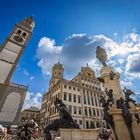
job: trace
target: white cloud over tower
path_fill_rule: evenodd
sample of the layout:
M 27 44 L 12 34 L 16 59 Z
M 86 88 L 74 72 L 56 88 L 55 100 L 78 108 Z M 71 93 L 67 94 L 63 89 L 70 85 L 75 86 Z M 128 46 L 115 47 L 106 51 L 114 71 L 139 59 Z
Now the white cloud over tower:
M 81 66 L 87 65 L 85 64 L 89 62 L 89 66 L 94 70 L 98 72 L 101 66 L 101 65 L 96 58 L 96 47 L 99 46 L 106 49 L 108 56 L 108 64 L 111 66 L 115 67 L 124 77 L 129 76 L 133 77 L 134 78 L 140 78 L 140 46 L 140 35 L 133 32 L 126 35 L 121 43 L 116 42 L 109 38 L 103 35 L 99 35 L 89 36 L 85 34 L 74 34 L 66 38 L 62 46 L 57 46 L 55 41 L 56 40 L 45 37 L 41 38 L 39 42 L 37 52 L 37 56 L 39 60 L 38 65 L 41 69 L 43 73 L 47 75 L 51 73 L 51 69 L 54 64 L 58 62 L 58 58 L 60 61 L 64 66 L 65 70 L 65 74 L 69 77 L 73 76 L 80 71 Z

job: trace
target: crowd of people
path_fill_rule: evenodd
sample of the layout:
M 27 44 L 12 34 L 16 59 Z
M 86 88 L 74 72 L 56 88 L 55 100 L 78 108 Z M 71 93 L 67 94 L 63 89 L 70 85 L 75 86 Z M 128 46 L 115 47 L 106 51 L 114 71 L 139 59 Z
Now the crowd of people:
M 5 127 L 0 124 L 0 140 L 12 140 L 10 139 L 15 140 L 13 139 L 18 140 L 34 140 L 38 138 L 40 136 L 38 128 L 38 124 L 32 119 L 28 119 L 22 118 L 18 125 L 17 126 L 15 130 L 10 129 L 10 127 L 8 126 Z

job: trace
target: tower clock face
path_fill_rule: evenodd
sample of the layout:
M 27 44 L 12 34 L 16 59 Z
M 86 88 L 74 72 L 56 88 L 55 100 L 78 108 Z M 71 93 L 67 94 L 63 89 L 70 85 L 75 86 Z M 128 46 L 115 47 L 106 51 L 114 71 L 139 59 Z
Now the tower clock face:
M 21 43 L 23 42 L 23 38 L 17 35 L 15 35 L 14 38 L 15 41 Z

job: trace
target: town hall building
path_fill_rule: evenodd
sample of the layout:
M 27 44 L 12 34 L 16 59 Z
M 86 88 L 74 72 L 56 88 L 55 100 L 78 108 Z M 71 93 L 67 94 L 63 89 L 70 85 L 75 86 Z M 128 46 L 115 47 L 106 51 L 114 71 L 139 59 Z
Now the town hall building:
M 97 128 L 102 125 L 105 125 L 105 121 L 103 119 L 103 109 L 99 101 L 99 96 L 103 94 L 104 94 L 101 84 L 98 80 L 95 75 L 95 72 L 87 65 L 86 67 L 82 67 L 80 72 L 71 80 L 68 80 L 64 79 L 64 70 L 63 65 L 58 62 L 53 66 L 52 71 L 52 76 L 50 82 L 48 91 L 43 95 L 41 110 L 40 118 L 42 127 L 46 125 L 59 118 L 59 113 L 54 104 L 55 99 L 58 98 L 62 100 L 68 108 L 69 109 L 74 120 L 75 121 L 79 124 L 80 128 L 88 129 L 91 128 Z

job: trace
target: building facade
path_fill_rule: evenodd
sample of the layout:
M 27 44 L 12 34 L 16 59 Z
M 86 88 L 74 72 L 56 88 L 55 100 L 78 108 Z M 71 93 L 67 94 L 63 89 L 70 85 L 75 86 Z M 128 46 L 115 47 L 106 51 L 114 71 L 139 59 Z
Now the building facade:
M 39 115 L 40 117 L 40 109 L 39 109 L 36 107 L 31 106 L 31 107 L 26 109 L 21 112 L 20 119 L 24 118 L 27 119 L 33 119 L 39 126 L 40 119 Z
M 56 97 L 62 100 L 66 105 L 69 109 L 73 118 L 80 126 L 80 128 L 96 128 L 100 126 L 98 125 L 105 125 L 105 123 L 102 116 L 103 116 L 103 108 L 102 108 L 100 103 L 99 102 L 99 96 L 103 94 L 104 94 L 102 87 L 95 75 L 95 72 L 87 65 L 86 67 L 82 67 L 80 72 L 71 80 L 67 80 L 63 78 L 63 76 L 64 70 L 63 65 L 58 62 L 58 63 L 53 66 L 52 71 L 52 75 L 49 86 L 48 92 L 45 93 L 42 100 L 41 112 L 40 116 L 42 126 L 46 125 L 58 118 L 59 118 L 59 113 L 57 109 L 55 108 L 54 103 Z
M 12 31 L 3 43 L 0 48 L 0 123 L 4 125 L 17 124 L 24 101 L 28 87 L 23 85 L 13 83 L 10 81 L 13 74 L 15 70 L 19 60 L 21 57 L 30 38 L 32 34 L 32 31 L 34 27 L 34 22 L 31 16 L 23 20 L 15 25 L 14 29 Z

